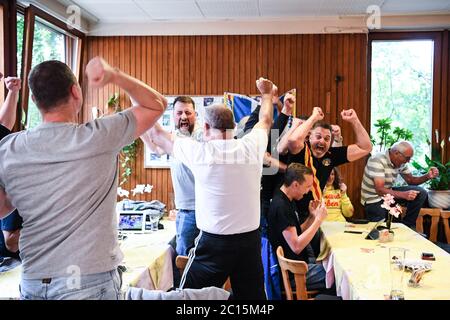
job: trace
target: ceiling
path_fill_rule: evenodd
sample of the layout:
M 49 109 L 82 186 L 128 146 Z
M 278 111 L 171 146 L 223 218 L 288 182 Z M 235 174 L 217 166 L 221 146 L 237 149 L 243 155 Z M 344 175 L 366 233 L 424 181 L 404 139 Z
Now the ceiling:
M 450 0 L 95 0 L 57 0 L 63 4 L 73 3 L 77 5 L 97 22 L 104 23 L 128 23 L 157 22 L 166 21 L 170 22 L 191 21 L 218 21 L 231 20 L 236 21 L 249 20 L 264 20 L 303 17 L 355 16 L 366 15 L 367 8 L 371 5 L 378 5 L 383 16 L 393 15 L 450 14 Z

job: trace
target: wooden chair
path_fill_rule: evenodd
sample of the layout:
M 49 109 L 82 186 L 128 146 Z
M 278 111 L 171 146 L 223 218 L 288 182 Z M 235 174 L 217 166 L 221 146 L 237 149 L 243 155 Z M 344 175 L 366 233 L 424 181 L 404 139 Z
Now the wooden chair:
M 450 244 L 450 230 L 449 223 L 450 211 L 441 211 L 441 217 L 443 222 L 446 238 L 447 243 Z
M 431 222 L 429 240 L 433 242 L 437 242 L 437 238 L 439 219 L 441 215 L 441 210 L 437 208 L 422 208 L 420 211 L 416 221 L 416 228 L 417 232 L 422 233 L 424 233 L 423 222 L 423 217 L 426 215 L 431 216 Z
M 186 256 L 178 255 L 176 258 L 175 262 L 176 266 L 180 272 L 180 274 L 184 274 L 184 270 L 188 261 L 188 257 Z M 230 278 L 228 277 L 225 282 L 222 288 L 227 291 L 231 292 L 231 285 Z
M 303 261 L 293 260 L 285 258 L 283 250 L 281 246 L 279 246 L 276 251 L 279 265 L 281 270 L 284 287 L 287 300 L 294 300 L 294 293 L 297 300 L 310 300 L 311 295 L 319 293 L 317 291 L 307 291 L 306 284 L 306 274 L 308 271 L 308 265 Z M 293 273 L 294 275 L 296 289 L 297 290 L 293 291 L 289 277 L 289 272 Z

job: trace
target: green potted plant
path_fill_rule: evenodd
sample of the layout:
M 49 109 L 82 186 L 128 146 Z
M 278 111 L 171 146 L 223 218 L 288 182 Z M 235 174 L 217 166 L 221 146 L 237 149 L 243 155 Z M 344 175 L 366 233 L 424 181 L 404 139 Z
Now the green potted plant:
M 439 171 L 439 176 L 435 178 L 431 179 L 426 183 L 428 187 L 428 198 L 430 206 L 437 208 L 445 209 L 450 207 L 450 192 L 449 188 L 450 176 L 450 161 L 444 164 L 444 150 L 445 142 L 443 139 L 440 144 L 441 152 L 435 148 L 433 148 L 432 153 L 433 155 L 431 160 L 426 154 L 425 159 L 426 166 L 421 165 L 414 160 L 412 164 L 414 168 L 418 170 L 421 174 L 425 174 L 429 171 L 431 167 L 436 167 Z

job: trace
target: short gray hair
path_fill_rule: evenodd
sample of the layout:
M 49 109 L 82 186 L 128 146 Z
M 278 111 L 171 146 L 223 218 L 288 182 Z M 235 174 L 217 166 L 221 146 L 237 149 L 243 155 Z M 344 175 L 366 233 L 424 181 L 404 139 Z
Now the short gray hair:
M 400 153 L 404 153 L 407 149 L 411 149 L 414 153 L 414 148 L 412 144 L 410 142 L 403 140 L 404 141 L 399 141 L 393 144 L 391 147 L 392 150 L 402 152 Z
M 213 129 L 223 130 L 234 129 L 235 125 L 232 111 L 222 104 L 216 104 L 205 108 L 205 123 L 209 124 Z

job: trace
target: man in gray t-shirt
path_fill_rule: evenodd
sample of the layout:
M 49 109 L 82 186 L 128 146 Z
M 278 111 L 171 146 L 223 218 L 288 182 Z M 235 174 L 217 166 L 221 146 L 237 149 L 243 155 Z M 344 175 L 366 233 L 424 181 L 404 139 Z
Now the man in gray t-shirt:
M 172 157 L 171 166 L 171 175 L 175 196 L 175 206 L 178 211 L 176 218 L 176 251 L 178 255 L 187 256 L 190 248 L 194 246 L 194 239 L 199 235 L 199 230 L 196 225 L 195 204 L 195 182 L 194 177 L 190 169 L 181 162 Z M 196 121 L 195 102 L 191 97 L 185 96 L 179 96 L 174 100 L 173 107 L 173 115 L 175 127 L 175 135 L 189 136 L 198 141 L 202 141 L 203 130 L 197 126 Z M 152 140 L 152 129 L 140 137 L 150 149 L 159 154 L 165 154 L 164 150 L 155 145 Z
M 19 210 L 24 220 L 19 244 L 20 254 L 23 264 L 21 287 L 21 297 L 25 299 L 119 299 L 120 283 L 117 267 L 123 258 L 118 246 L 115 207 L 118 172 L 118 154 L 120 150 L 149 129 L 158 119 L 167 105 L 165 98 L 154 89 L 110 66 L 102 59 L 98 57 L 91 60 L 85 69 L 91 87 L 100 88 L 108 84 L 117 85 L 126 91 L 137 105 L 123 112 L 82 124 L 76 122 L 83 103 L 81 88 L 68 66 L 58 61 L 46 61 L 33 68 L 28 79 L 33 98 L 42 116 L 43 123 L 35 128 L 10 135 L 0 142 L 0 196 L 0 219 L 2 214 L 1 207 L 11 205 Z

